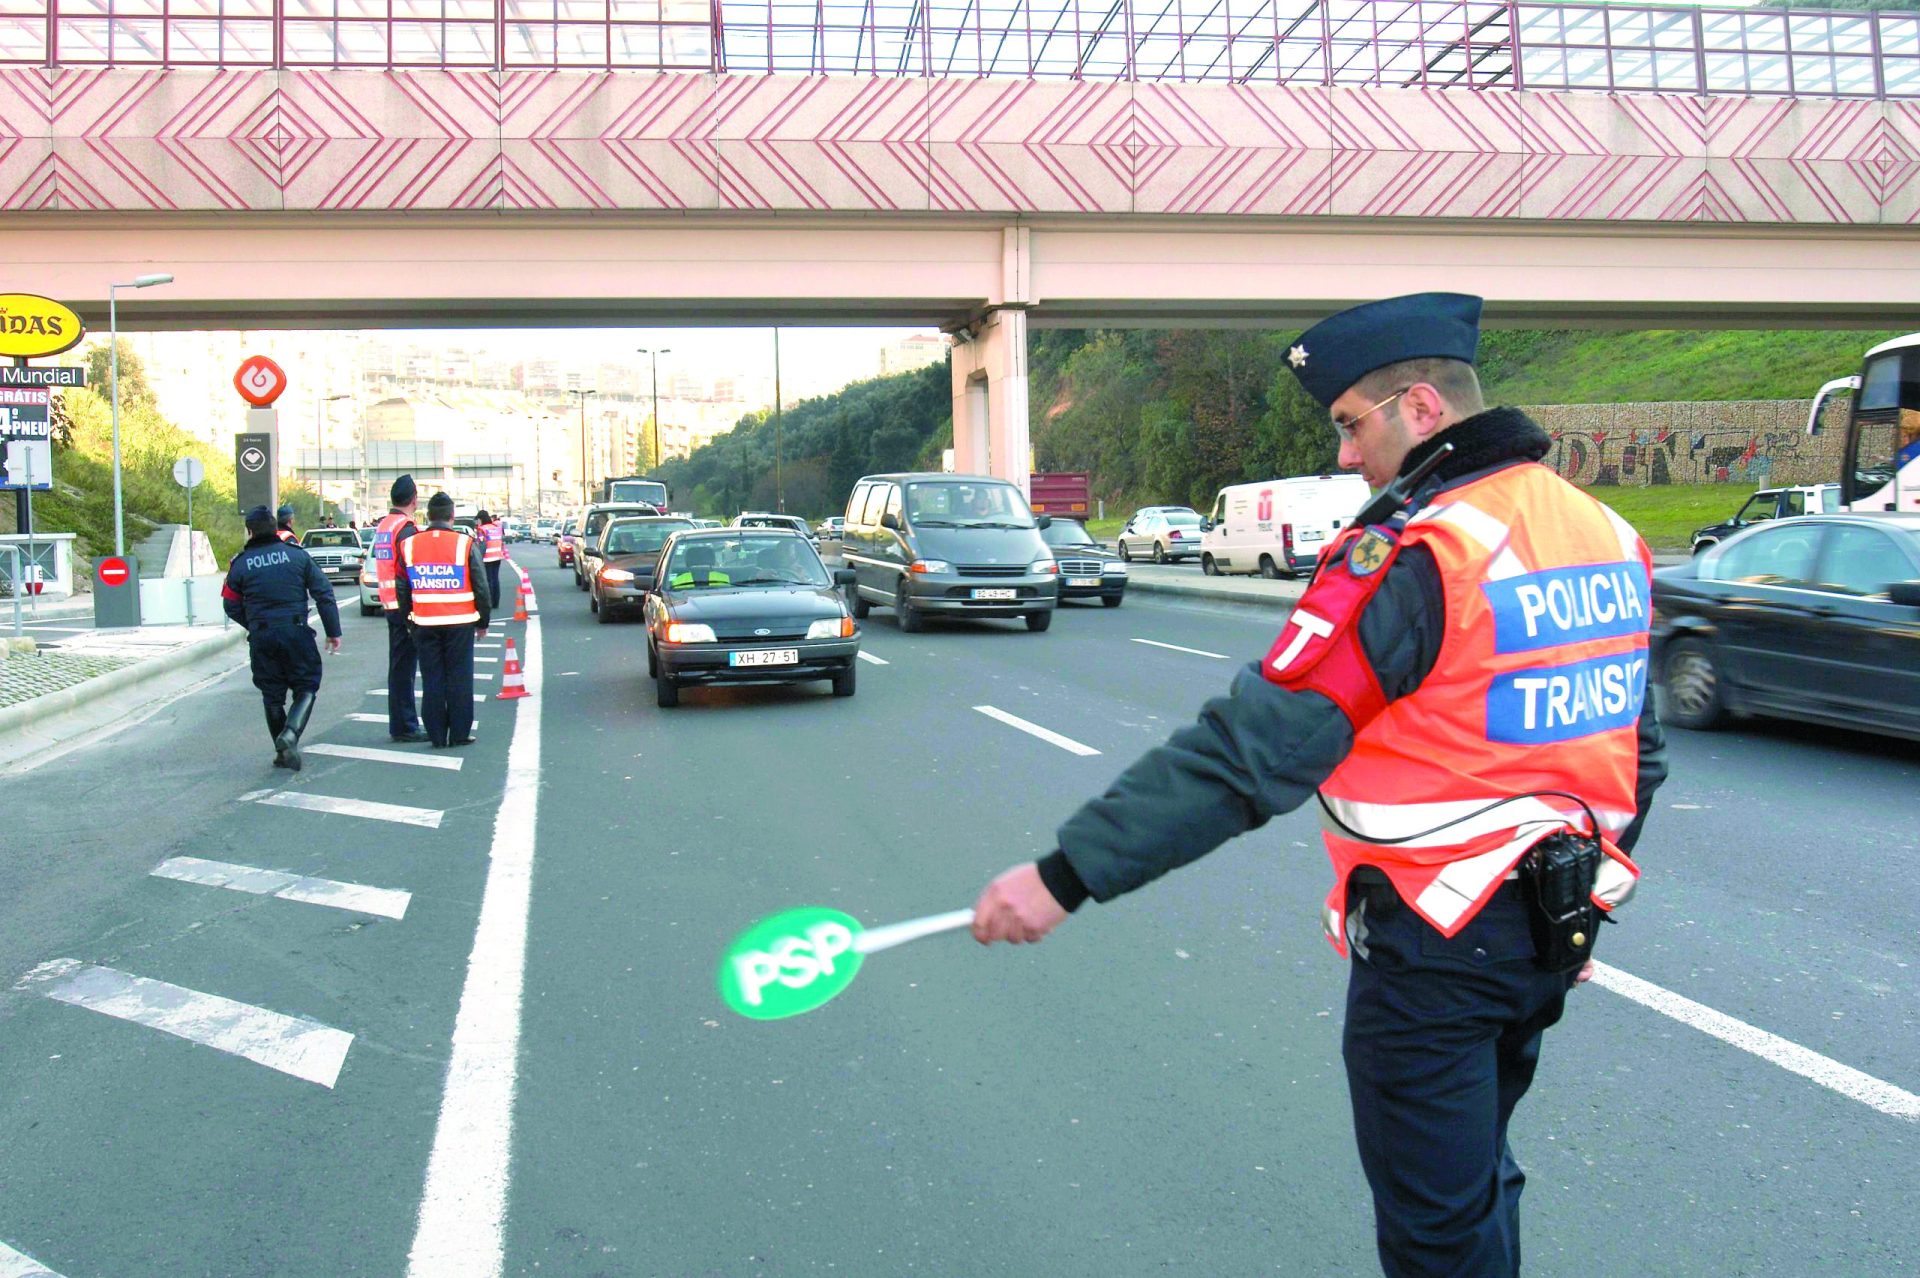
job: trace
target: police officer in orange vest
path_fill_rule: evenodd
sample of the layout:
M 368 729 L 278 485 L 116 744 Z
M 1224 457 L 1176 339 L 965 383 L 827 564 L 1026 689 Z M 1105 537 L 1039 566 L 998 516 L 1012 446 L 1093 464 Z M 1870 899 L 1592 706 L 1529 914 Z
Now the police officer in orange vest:
M 485 509 L 478 513 L 477 535 L 483 540 L 483 564 L 492 608 L 497 610 L 500 603 L 500 581 L 501 565 L 505 557 L 505 526 Z
M 484 579 L 482 552 L 476 538 L 452 526 L 454 501 L 447 493 L 437 492 L 428 502 L 429 527 L 408 538 L 401 546 L 401 569 L 396 578 L 400 614 L 408 619 L 418 654 L 422 680 L 422 711 L 431 743 L 438 748 L 463 746 L 472 743 L 474 640 L 486 636 L 492 607 L 485 590 L 477 588 Z
M 1373 1193 L 1379 1260 L 1388 1275 L 1508 1276 L 1520 1270 L 1519 1200 L 1525 1178 L 1507 1143 L 1508 1120 L 1535 1073 L 1544 1030 L 1560 1019 L 1566 994 L 1589 975 L 1597 925 L 1630 894 L 1638 872 L 1628 857 L 1665 770 L 1663 737 L 1646 696 L 1651 559 L 1643 542 L 1617 515 L 1538 463 L 1550 446 L 1545 432 L 1518 410 L 1485 407 L 1474 368 L 1481 299 L 1457 294 L 1420 294 L 1363 305 L 1327 319 L 1292 342 L 1286 359 L 1302 386 L 1331 413 L 1343 464 L 1381 491 L 1322 556 L 1319 570 L 1270 652 L 1204 708 L 1198 722 L 1148 753 L 1061 826 L 1053 854 L 1003 873 L 978 898 L 973 929 L 981 943 L 1039 941 L 1089 897 L 1106 903 L 1317 797 L 1335 876 L 1322 917 L 1330 943 L 1350 960 L 1344 1051 L 1360 1159 Z
M 378 594 L 387 625 L 389 658 L 387 686 L 390 737 L 397 742 L 416 742 L 430 739 L 421 724 L 415 698 L 414 681 L 418 661 L 412 632 L 400 607 L 397 586 L 401 545 L 419 531 L 414 515 L 418 502 L 416 483 L 410 474 L 401 474 L 390 487 L 391 510 L 375 523 L 372 553 L 375 565 Z
M 294 527 L 295 509 L 289 504 L 281 504 L 276 513 L 277 526 L 276 537 L 283 542 L 298 544 L 299 536 Z

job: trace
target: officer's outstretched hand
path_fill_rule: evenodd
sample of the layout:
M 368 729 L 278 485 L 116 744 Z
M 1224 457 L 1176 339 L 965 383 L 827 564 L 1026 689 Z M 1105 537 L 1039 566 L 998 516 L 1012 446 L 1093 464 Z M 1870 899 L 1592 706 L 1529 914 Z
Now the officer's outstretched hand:
M 330 654 L 338 654 L 342 649 L 342 638 L 339 636 L 332 636 L 327 638 L 326 643 L 326 651 Z
M 1009 869 L 987 886 L 975 904 L 972 936 L 983 945 L 999 941 L 1024 943 L 1040 941 L 1068 915 L 1045 886 L 1035 863 L 1027 862 Z

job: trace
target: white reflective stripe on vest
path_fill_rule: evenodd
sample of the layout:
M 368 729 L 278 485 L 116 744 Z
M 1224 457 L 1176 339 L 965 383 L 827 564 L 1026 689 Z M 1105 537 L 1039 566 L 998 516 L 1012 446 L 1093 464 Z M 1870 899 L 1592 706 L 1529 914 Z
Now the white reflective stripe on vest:
M 1410 520 L 1409 524 L 1436 522 L 1449 524 L 1481 544 L 1491 554 L 1505 546 L 1511 535 L 1510 526 L 1468 502 L 1455 501 L 1423 511 Z
M 1536 822 L 1517 828 L 1514 836 L 1501 846 L 1467 859 L 1448 863 L 1415 901 L 1416 908 L 1435 923 L 1448 928 L 1475 903 L 1494 881 L 1504 877 L 1518 859 L 1534 844 L 1564 826 L 1557 823 Z
M 1364 840 L 1408 847 L 1450 846 L 1527 825 L 1561 828 L 1584 825 L 1583 814 L 1577 807 L 1569 813 L 1535 797 L 1518 797 L 1505 801 L 1481 799 L 1401 804 L 1373 803 L 1321 794 L 1321 799 L 1332 816 Z M 1339 827 L 1323 820 L 1323 826 L 1338 837 L 1344 833 Z

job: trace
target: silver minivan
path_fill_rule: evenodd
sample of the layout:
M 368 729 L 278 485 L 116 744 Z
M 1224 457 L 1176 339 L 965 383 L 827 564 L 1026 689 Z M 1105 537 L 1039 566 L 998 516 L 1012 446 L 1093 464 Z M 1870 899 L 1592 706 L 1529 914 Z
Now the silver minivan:
M 902 632 L 919 632 L 927 616 L 1002 618 L 1022 617 L 1031 631 L 1046 631 L 1051 624 L 1058 594 L 1058 566 L 1038 530 L 1052 522 L 1048 516 L 1034 516 L 1019 489 L 1008 481 L 990 477 L 936 473 L 871 475 L 858 481 L 850 495 L 841 544 L 842 561 L 855 572 L 853 614 L 864 619 L 873 605 L 893 607 Z

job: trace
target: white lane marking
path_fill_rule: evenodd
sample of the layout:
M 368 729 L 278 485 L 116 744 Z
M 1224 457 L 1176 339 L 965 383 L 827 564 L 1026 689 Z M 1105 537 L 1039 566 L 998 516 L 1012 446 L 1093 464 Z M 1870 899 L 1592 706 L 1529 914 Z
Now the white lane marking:
M 474 659 L 476 663 L 493 664 L 498 664 L 501 658 L 477 656 Z
M 388 689 L 384 687 L 370 689 L 366 695 L 375 696 L 388 696 Z M 480 702 L 487 700 L 486 695 L 477 693 L 473 695 L 473 701 Z M 419 689 L 416 687 L 416 696 L 419 700 Z M 491 677 L 489 676 L 475 676 L 479 677 Z
M 475 672 L 472 677 L 477 681 L 490 681 L 494 679 L 494 674 L 490 672 Z
M 544 664 L 540 658 L 540 623 L 536 617 L 525 625 L 526 689 L 532 696 L 516 716 L 509 747 L 503 799 L 497 815 L 479 921 L 454 1029 L 449 1065 L 408 1270 L 409 1278 L 496 1278 L 504 1266 L 504 1223 L 512 1140 L 512 1127 L 541 764 L 541 694 Z
M 58 1274 L 31 1258 L 0 1242 L 0 1278 L 61 1278 Z
M 1131 642 L 1194 655 L 1216 659 L 1228 659 L 1228 655 L 1145 639 L 1133 638 Z
M 149 872 L 151 876 L 377 915 L 397 920 L 403 918 L 410 900 L 409 892 L 331 880 L 187 856 L 168 858 Z
M 268 791 L 262 795 L 259 791 L 242 796 L 243 800 L 251 800 L 267 805 L 380 820 L 435 829 L 439 828 L 444 815 L 442 811 L 359 799 L 286 791 Z
M 302 747 L 303 753 L 367 761 L 459 771 L 463 766 L 463 760 L 402 750 L 316 743 Z
M 871 664 L 884 666 L 890 663 L 884 659 L 863 650 L 858 652 L 858 658 Z
M 1920 1120 L 1920 1097 L 1820 1054 L 1613 967 L 1595 962 L 1594 983 L 1886 1114 L 1911 1121 Z
M 14 987 L 23 991 L 38 984 L 46 997 L 174 1035 L 332 1089 L 354 1036 L 303 1017 L 296 1017 L 156 980 L 65 958 L 42 963 Z
M 1101 754 L 1098 750 L 992 706 L 973 706 L 976 711 L 1082 757 Z
M 389 715 L 355 712 L 347 714 L 345 718 L 350 721 L 372 723 L 384 725 L 389 724 Z M 475 734 L 479 731 L 480 723 L 476 719 L 471 729 Z M 303 747 L 309 749 L 312 747 Z

